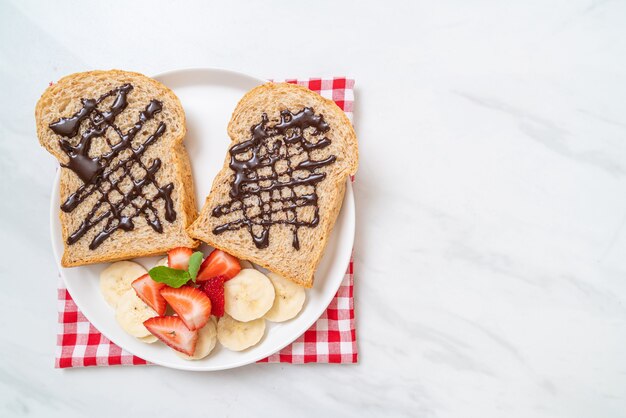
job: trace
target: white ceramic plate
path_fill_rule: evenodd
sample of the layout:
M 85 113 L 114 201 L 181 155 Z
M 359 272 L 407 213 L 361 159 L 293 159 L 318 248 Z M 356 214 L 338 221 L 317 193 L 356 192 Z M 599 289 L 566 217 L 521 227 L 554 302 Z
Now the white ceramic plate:
M 58 172 L 53 185 L 50 213 L 52 242 L 55 257 L 66 286 L 79 308 L 94 326 L 113 342 L 128 351 L 150 362 L 173 368 L 198 371 L 220 370 L 242 366 L 264 358 L 276 352 L 292 342 L 307 330 L 326 309 L 339 287 L 349 262 L 354 238 L 355 215 L 352 185 L 348 182 L 343 205 L 330 239 L 324 256 L 317 270 L 314 288 L 307 290 L 307 299 L 303 309 L 297 317 L 287 322 L 275 324 L 268 321 L 265 335 L 259 344 L 243 352 L 233 352 L 217 344 L 216 348 L 207 358 L 197 361 L 186 361 L 178 357 L 171 349 L 160 343 L 146 344 L 125 333 L 114 320 L 114 312 L 106 303 L 99 292 L 99 274 L 109 264 L 101 264 L 71 268 L 61 268 L 60 263 L 63 246 L 58 213 L 60 205 Z M 154 77 L 176 92 L 186 112 L 188 132 L 185 143 L 191 157 L 197 197 L 197 202 L 203 202 L 210 189 L 213 178 L 222 166 L 224 156 L 230 142 L 225 129 L 235 105 L 245 92 L 265 81 L 260 79 L 231 71 L 215 69 L 189 69 L 169 72 Z M 151 267 L 160 257 L 149 257 L 135 260 L 147 268 Z

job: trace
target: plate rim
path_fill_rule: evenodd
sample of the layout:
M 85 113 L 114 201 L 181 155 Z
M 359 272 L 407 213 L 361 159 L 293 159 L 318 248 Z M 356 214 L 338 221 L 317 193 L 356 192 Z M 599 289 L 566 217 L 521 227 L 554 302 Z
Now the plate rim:
M 235 361 L 229 364 L 217 366 L 201 366 L 197 363 L 191 361 L 185 364 L 171 363 L 164 361 L 145 360 L 150 363 L 173 369 L 197 372 L 227 370 L 253 364 L 281 350 L 299 338 L 303 334 L 298 334 L 295 338 L 284 343 L 279 343 L 279 348 L 263 351 L 252 360 Z M 54 203 L 59 196 L 60 176 L 60 169 L 57 167 L 53 181 L 50 202 L 49 214 L 50 242 L 55 262 L 60 276 L 70 296 L 73 285 L 69 285 L 63 271 L 67 269 L 61 266 L 61 255 L 56 249 L 55 223 L 59 221 L 58 207 Z M 356 218 L 355 202 L 351 180 L 349 176 L 346 180 L 346 187 L 344 199 L 338 216 L 345 210 L 349 210 L 348 217 L 353 221 L 347 223 L 348 231 L 344 232 L 351 246 L 345 267 L 348 268 L 353 251 L 356 226 Z M 156 74 L 150 77 L 158 80 L 159 78 L 183 73 L 203 72 L 224 73 L 248 78 L 263 83 L 267 81 L 242 72 L 222 68 L 202 67 L 190 67 L 176 70 L 170 70 Z M 106 333 L 102 331 L 102 327 L 98 327 L 93 319 L 88 317 L 78 301 L 72 296 L 73 301 L 84 316 L 98 331 L 113 343 L 133 355 L 143 359 L 143 357 L 135 353 L 134 350 L 119 344 Z M 302 333 L 306 332 L 319 318 L 324 312 L 335 296 L 341 285 L 343 279 L 338 281 L 338 285 L 333 290 L 327 300 L 322 305 L 321 311 L 312 316 L 312 320 L 308 322 Z

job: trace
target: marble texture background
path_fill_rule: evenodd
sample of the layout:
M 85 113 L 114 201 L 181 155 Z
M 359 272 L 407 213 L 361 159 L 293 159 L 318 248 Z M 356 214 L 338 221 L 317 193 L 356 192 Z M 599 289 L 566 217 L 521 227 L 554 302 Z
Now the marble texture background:
M 626 93 L 626 2 L 606 0 L 529 1 L 301 2 L 150 2 L 4 1 L 0 3 L 0 239 L 2 291 L 0 295 L 0 417 L 229 416 L 608 417 L 626 416 Z M 353 366 L 313 365 L 255 365 L 217 373 L 188 373 L 155 367 L 53 370 L 56 323 L 56 275 L 49 238 L 49 202 L 55 162 L 37 143 L 33 115 L 34 104 L 49 82 L 71 72 L 112 66 L 150 74 L 183 67 L 226 67 L 267 78 L 346 75 L 357 79 L 355 119 L 361 150 L 361 165 L 355 190 L 357 200 L 356 301 L 360 364 Z

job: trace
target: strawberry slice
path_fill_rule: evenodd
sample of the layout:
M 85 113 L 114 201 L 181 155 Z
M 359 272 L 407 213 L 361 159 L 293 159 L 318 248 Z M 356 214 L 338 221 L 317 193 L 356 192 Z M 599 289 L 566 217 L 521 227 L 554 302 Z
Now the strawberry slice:
M 162 289 L 161 294 L 190 330 L 196 330 L 203 327 L 209 320 L 211 312 L 211 301 L 207 295 L 195 287 L 189 286 L 183 286 L 177 289 L 168 287 Z
M 189 260 L 194 250 L 184 247 L 178 247 L 168 251 L 168 267 L 181 270 L 187 270 L 189 265 Z
M 132 282 L 132 286 L 139 298 L 145 302 L 149 306 L 159 315 L 161 316 L 165 314 L 167 304 L 160 292 L 167 284 L 154 281 L 147 273 Z
M 196 281 L 204 281 L 221 275 L 226 281 L 231 279 L 237 275 L 240 272 L 241 268 L 240 264 L 237 258 L 222 251 L 216 249 L 205 259 L 201 265 Z
M 197 331 L 190 331 L 179 317 L 173 316 L 161 316 L 151 318 L 143 322 L 144 326 L 155 336 L 167 345 L 175 350 L 186 354 L 192 356 L 195 350 L 196 344 L 198 339 L 198 335 Z
M 211 314 L 217 317 L 222 317 L 224 314 L 224 305 L 225 301 L 224 296 L 224 284 L 225 280 L 223 276 L 218 276 L 205 281 L 200 284 L 200 289 L 210 298 L 211 302 L 212 309 Z

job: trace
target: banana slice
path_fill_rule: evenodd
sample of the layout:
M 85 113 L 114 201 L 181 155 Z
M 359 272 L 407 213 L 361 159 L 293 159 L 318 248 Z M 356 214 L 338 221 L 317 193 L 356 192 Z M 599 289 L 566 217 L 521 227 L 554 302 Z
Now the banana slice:
M 148 335 L 148 336 L 138 338 L 139 340 L 145 343 L 150 344 L 154 343 L 158 341 L 158 339 L 156 336 L 152 335 Z
M 215 321 L 209 321 L 205 326 L 198 331 L 198 338 L 193 356 L 189 356 L 181 352 L 174 350 L 178 356 L 186 360 L 199 360 L 209 355 L 216 345 L 217 339 L 217 333 Z
M 272 308 L 264 315 L 265 319 L 274 322 L 282 322 L 294 318 L 300 311 L 306 298 L 306 294 L 304 288 L 292 282 L 277 274 L 271 272 L 266 275 L 270 280 L 274 288 L 276 296 Z
M 242 351 L 258 343 L 264 335 L 265 329 L 265 320 L 262 318 L 247 322 L 241 322 L 234 319 L 227 314 L 219 319 L 217 326 L 217 338 L 223 346 L 233 351 Z
M 150 318 L 157 316 L 157 314 L 136 295 L 135 291 L 131 288 L 122 295 L 116 308 L 115 318 L 120 325 L 126 332 L 135 337 L 140 338 L 152 335 L 144 326 L 143 322 Z
M 169 265 L 168 258 L 166 255 L 165 257 L 159 260 L 153 267 L 161 266 L 165 266 L 168 267 Z
M 137 263 L 128 261 L 121 261 L 112 264 L 100 273 L 100 290 L 105 300 L 111 307 L 115 308 L 122 295 L 131 288 L 132 281 L 147 273 L 146 269 Z
M 225 282 L 224 288 L 225 298 L 225 312 L 238 321 L 247 322 L 260 318 L 272 307 L 275 296 L 274 288 L 267 276 L 254 269 L 243 269 L 233 278 Z
M 248 261 L 244 260 L 239 260 L 239 262 L 242 270 L 243 269 L 253 269 L 254 267 L 252 263 Z

